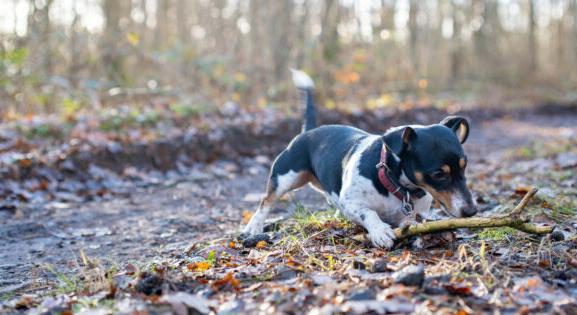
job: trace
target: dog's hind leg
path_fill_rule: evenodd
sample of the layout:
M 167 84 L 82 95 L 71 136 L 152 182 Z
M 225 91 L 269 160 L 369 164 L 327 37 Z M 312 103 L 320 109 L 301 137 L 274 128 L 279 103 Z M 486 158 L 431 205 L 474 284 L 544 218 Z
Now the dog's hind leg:
M 247 225 L 243 230 L 243 234 L 254 235 L 263 232 L 264 223 L 271 209 L 276 201 L 286 193 L 299 188 L 311 181 L 314 177 L 309 171 L 305 170 L 298 171 L 282 169 L 278 163 L 281 157 L 278 158 L 272 168 L 267 185 L 266 194 L 262 200 L 258 208 Z

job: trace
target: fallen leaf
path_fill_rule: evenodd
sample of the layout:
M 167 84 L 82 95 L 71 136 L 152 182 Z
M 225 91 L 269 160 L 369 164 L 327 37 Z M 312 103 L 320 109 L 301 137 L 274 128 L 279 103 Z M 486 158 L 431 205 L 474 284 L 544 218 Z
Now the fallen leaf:
M 216 280 L 212 285 L 218 288 L 223 288 L 229 285 L 233 288 L 236 289 L 240 286 L 240 282 L 238 279 L 234 278 L 234 276 L 232 272 L 228 272 L 222 279 Z
M 201 261 L 203 262 L 188 263 L 187 268 L 191 271 L 200 272 L 205 271 L 211 268 L 211 264 L 205 261 Z
M 267 247 L 267 242 L 263 240 L 262 240 L 258 242 L 255 247 L 258 249 L 263 249 Z
M 465 285 L 455 284 L 446 284 L 448 285 L 443 285 L 443 288 L 447 290 L 450 293 L 454 295 L 464 296 L 468 296 L 472 294 L 472 291 L 470 287 Z
M 243 216 L 243 220 L 241 221 L 245 224 L 249 224 L 248 223 L 252 217 L 252 215 L 253 215 L 251 211 L 245 210 L 244 209 L 242 216 Z

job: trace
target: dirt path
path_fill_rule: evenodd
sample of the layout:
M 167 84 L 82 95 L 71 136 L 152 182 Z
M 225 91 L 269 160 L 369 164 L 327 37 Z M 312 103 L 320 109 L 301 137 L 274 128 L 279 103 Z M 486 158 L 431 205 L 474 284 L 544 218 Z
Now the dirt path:
M 54 276 L 45 268 L 48 263 L 58 270 L 74 273 L 81 250 L 89 257 L 107 264 L 150 262 L 159 257 L 181 252 L 194 243 L 222 237 L 239 229 L 243 210 L 253 210 L 258 202 L 259 195 L 264 187 L 270 159 L 260 157 L 234 163 L 223 161 L 207 165 L 198 165 L 187 177 L 169 181 L 157 186 L 138 187 L 132 195 L 77 206 L 70 204 L 54 203 L 38 209 L 30 209 L 14 214 L 0 211 L 0 298 L 9 297 L 15 292 L 20 293 L 40 291 L 48 287 Z M 525 145 L 534 140 L 545 140 L 573 137 L 577 137 L 577 116 L 531 116 L 522 121 L 502 119 L 475 126 L 466 147 L 470 160 L 471 172 L 481 171 L 483 160 L 500 158 L 506 150 Z M 280 205 L 276 214 L 280 214 L 297 200 L 305 205 L 321 208 L 326 208 L 323 198 L 308 188 L 300 191 L 290 200 Z

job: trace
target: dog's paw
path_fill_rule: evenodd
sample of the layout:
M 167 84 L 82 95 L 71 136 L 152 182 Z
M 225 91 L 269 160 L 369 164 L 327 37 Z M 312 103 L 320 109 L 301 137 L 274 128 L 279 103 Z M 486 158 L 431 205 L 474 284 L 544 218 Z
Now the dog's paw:
M 383 223 L 383 224 L 373 228 L 369 232 L 369 238 L 374 246 L 389 249 L 393 247 L 395 238 L 396 238 L 393 229 L 387 224 Z

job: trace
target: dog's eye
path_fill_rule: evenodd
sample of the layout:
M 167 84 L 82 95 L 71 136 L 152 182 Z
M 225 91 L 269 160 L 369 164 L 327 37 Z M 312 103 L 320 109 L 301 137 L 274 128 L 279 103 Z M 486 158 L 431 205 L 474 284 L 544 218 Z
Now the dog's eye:
M 447 173 L 442 170 L 438 170 L 431 174 L 431 178 L 434 180 L 439 181 L 447 180 L 449 177 L 448 173 Z

